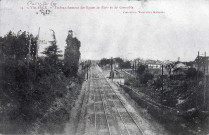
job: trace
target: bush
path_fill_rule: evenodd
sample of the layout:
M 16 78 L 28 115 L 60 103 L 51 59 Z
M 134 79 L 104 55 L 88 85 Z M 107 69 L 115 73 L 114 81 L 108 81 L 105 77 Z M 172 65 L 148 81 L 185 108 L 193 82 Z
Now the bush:
M 189 68 L 186 73 L 186 77 L 188 78 L 192 78 L 196 77 L 197 73 L 197 72 L 195 68 Z
M 161 77 L 157 78 L 154 82 L 154 84 L 153 84 L 156 89 L 158 89 L 162 87 L 162 78 Z
M 205 75 L 204 74 L 202 71 L 198 71 L 194 68 L 189 68 L 186 73 L 186 77 L 189 78 L 193 79 L 193 78 L 197 77 L 201 78 Z
M 144 65 L 140 65 L 137 70 L 137 74 L 140 75 L 141 75 L 145 72 L 146 68 L 146 66 Z
M 153 79 L 154 77 L 154 75 L 150 73 L 145 73 L 141 78 L 140 80 L 142 84 L 147 84 L 148 81 Z

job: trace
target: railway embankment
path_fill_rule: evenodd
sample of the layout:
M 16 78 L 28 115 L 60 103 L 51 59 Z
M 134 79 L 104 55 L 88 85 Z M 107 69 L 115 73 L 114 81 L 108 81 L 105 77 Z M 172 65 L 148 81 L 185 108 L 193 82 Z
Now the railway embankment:
M 151 117 L 155 119 L 163 125 L 166 126 L 164 127 L 170 131 L 170 132 L 175 131 L 175 134 L 178 130 L 178 134 L 197 134 L 198 132 L 191 129 L 189 127 L 187 124 L 187 121 L 183 118 L 183 114 L 185 114 L 185 112 L 179 109 L 169 107 L 161 104 L 153 100 L 152 99 L 152 98 L 141 92 L 135 90 L 135 89 L 125 85 L 120 85 L 120 86 L 130 97 L 131 98 L 141 107 L 147 110 L 147 113 L 150 114 Z

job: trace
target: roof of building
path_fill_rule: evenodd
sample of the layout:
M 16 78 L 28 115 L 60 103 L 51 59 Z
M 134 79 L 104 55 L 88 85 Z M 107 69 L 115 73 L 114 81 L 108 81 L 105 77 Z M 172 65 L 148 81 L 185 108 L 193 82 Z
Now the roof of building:
M 164 62 L 157 60 L 146 60 L 145 63 L 148 64 L 163 65 L 161 64 Z
M 174 65 L 174 69 L 180 68 L 184 69 L 188 69 L 188 66 L 180 62 L 179 62 Z
M 194 61 L 196 63 L 201 62 L 199 63 L 204 63 L 204 61 L 209 61 L 209 56 L 204 57 L 206 56 L 198 56 L 200 57 L 197 56 Z

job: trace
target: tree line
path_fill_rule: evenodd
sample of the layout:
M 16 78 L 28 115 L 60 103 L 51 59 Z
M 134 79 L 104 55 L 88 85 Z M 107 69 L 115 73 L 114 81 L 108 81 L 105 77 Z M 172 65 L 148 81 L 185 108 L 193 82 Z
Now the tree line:
M 99 64 L 100 66 L 104 66 L 112 64 L 118 64 L 118 68 L 131 68 L 131 62 L 129 61 L 125 61 L 121 58 L 119 57 L 115 57 L 117 58 L 110 59 L 104 58 L 100 60 Z
M 52 30 L 53 41 L 50 41 L 50 45 L 41 53 L 45 56 L 38 56 L 38 43 L 39 41 L 38 36 L 34 36 L 34 35 L 24 31 L 25 32 L 20 31 L 17 33 L 10 31 L 4 36 L 0 38 L 0 100 L 0 110 L 1 116 L 3 116 L 0 120 L 0 124 L 9 125 L 7 128 L 0 126 L 0 132 L 7 133 L 13 130 L 14 133 L 22 133 L 29 128 L 31 128 L 34 123 L 37 119 L 41 119 L 47 111 L 53 104 L 55 100 L 64 97 L 69 90 L 66 86 L 75 83 L 81 83 L 81 79 L 78 77 L 78 73 L 80 54 L 80 41 L 76 38 L 69 34 L 66 39 L 66 46 L 63 60 L 60 58 L 64 55 L 61 54 L 62 51 L 58 48 L 55 32 Z M 76 97 L 74 94 L 72 97 Z

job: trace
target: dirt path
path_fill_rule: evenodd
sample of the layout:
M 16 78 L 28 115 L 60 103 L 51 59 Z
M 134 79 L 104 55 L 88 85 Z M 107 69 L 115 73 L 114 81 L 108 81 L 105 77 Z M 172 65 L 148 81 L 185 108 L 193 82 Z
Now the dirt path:
M 84 100 L 85 94 L 87 87 L 88 82 L 85 81 L 82 86 L 81 92 L 79 96 L 78 97 L 77 101 L 75 102 L 75 106 L 72 108 L 70 116 L 70 120 L 66 125 L 65 130 L 65 134 L 63 135 L 71 135 L 75 134 L 77 128 L 77 124 L 82 116 L 83 110 L 82 111 L 83 107 L 81 107 L 85 105 L 85 101 Z

